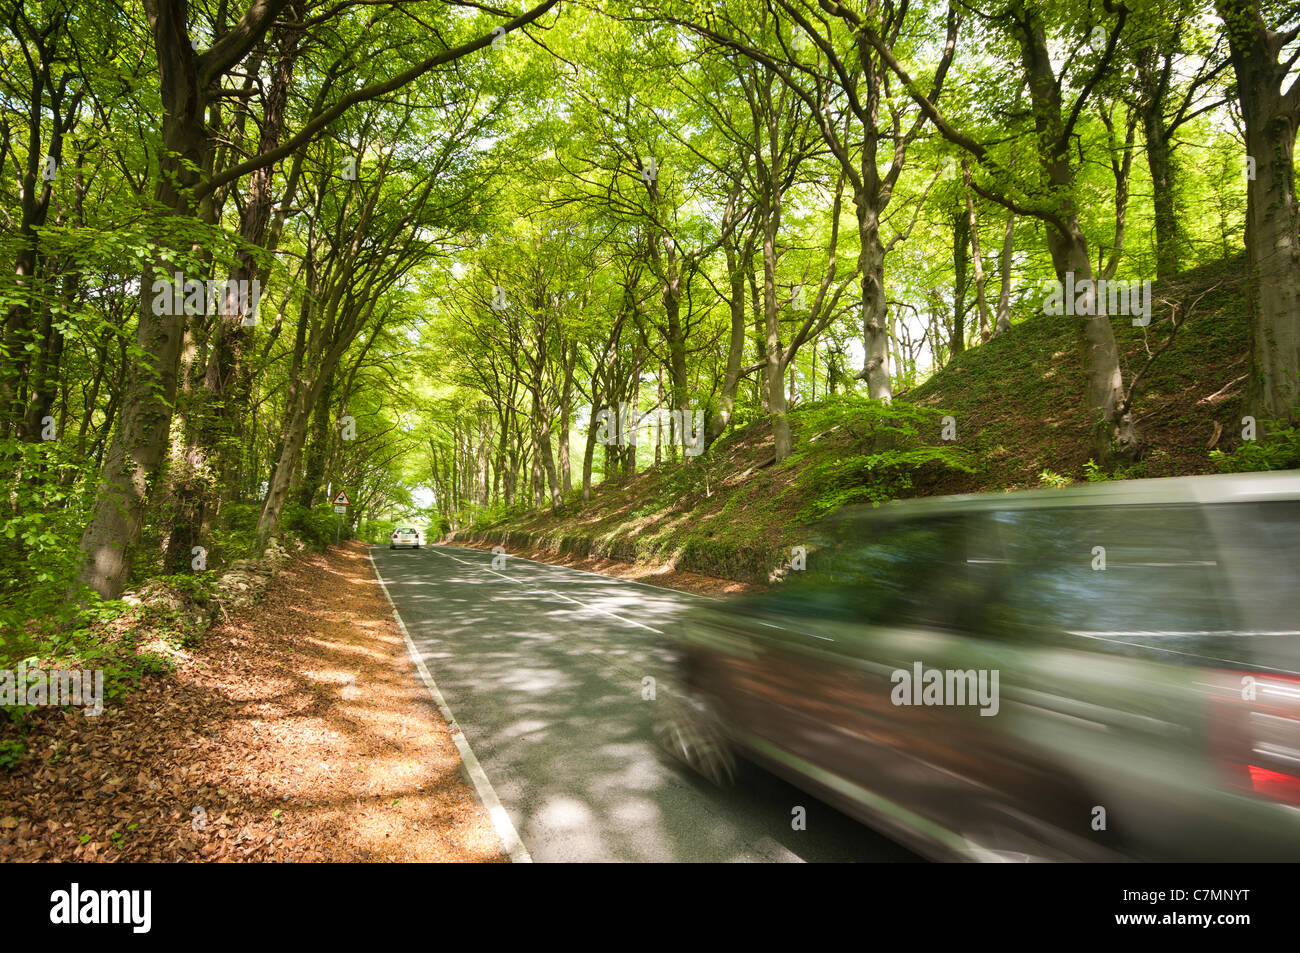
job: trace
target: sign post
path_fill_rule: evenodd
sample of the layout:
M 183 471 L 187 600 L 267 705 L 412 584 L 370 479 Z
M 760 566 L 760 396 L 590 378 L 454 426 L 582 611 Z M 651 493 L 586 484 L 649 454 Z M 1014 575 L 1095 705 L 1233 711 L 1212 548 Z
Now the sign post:
M 338 516 L 336 527 L 336 545 L 340 542 L 342 516 L 346 511 L 351 502 L 342 488 L 333 501 L 334 510 Z

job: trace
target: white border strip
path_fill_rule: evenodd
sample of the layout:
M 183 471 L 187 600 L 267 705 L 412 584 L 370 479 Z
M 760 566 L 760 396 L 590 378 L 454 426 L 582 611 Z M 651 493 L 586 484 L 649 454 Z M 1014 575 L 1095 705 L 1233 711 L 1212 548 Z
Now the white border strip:
M 479 800 L 487 810 L 493 825 L 512 863 L 531 863 L 533 859 L 524 845 L 490 781 L 460 728 L 437 685 L 419 653 L 402 619 L 373 557 L 373 550 L 369 549 L 367 554 L 374 572 L 393 611 L 393 615 L 404 637 L 409 655 L 448 726 Z

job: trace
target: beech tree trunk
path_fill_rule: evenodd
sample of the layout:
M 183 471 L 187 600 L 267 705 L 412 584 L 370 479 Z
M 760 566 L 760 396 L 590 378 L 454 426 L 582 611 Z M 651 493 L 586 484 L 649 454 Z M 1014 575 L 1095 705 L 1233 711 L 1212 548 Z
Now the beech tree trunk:
M 1028 7 L 1019 7 L 1017 39 L 1021 48 L 1021 60 L 1030 93 L 1039 147 L 1039 162 L 1043 178 L 1055 199 L 1055 212 L 1045 231 L 1057 278 L 1064 286 L 1067 272 L 1072 272 L 1076 283 L 1094 278 L 1086 238 L 1078 221 L 1075 173 L 1070 159 L 1071 139 L 1066 137 L 1060 86 L 1054 73 L 1041 14 Z M 1077 316 L 1087 376 L 1087 406 L 1093 430 L 1094 453 L 1099 463 L 1107 465 L 1115 453 L 1129 457 L 1139 449 L 1132 414 L 1121 412 L 1124 395 L 1120 358 L 1109 314 L 1095 314 Z
M 79 546 L 84 560 L 75 584 L 88 586 L 108 600 L 119 597 L 128 574 L 130 550 L 140 535 L 149 487 L 157 475 L 166 450 L 186 319 L 183 308 L 159 309 L 170 313 L 154 314 L 152 287 L 155 276 L 171 274 L 174 263 L 161 257 L 152 268 L 142 271 L 140 305 L 136 341 L 141 358 L 131 364 L 122 400 L 120 422 L 106 457 L 94 506 Z M 196 214 L 189 192 L 197 183 L 208 139 L 204 123 L 206 102 L 186 24 L 186 4 L 173 0 L 157 4 L 150 22 L 157 52 L 163 110 L 161 168 L 154 196 L 157 205 L 180 217 Z
M 1253 160 L 1254 179 L 1248 181 L 1246 242 L 1250 269 L 1252 370 L 1248 400 L 1257 416 L 1285 422 L 1300 419 L 1300 215 L 1297 208 L 1294 173 L 1294 152 L 1300 108 L 1300 83 L 1295 82 L 1283 93 L 1281 86 L 1290 71 L 1278 64 L 1286 36 L 1268 29 L 1262 18 L 1256 0 L 1217 0 L 1218 11 L 1227 26 L 1231 61 L 1235 72 L 1246 133 L 1247 160 Z

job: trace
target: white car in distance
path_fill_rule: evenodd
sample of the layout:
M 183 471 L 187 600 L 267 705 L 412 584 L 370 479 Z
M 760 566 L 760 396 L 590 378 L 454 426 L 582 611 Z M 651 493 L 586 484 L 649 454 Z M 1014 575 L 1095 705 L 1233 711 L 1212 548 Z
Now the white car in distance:
M 396 549 L 400 546 L 409 546 L 419 550 L 422 542 L 422 534 L 417 528 L 396 528 L 390 537 L 390 549 Z

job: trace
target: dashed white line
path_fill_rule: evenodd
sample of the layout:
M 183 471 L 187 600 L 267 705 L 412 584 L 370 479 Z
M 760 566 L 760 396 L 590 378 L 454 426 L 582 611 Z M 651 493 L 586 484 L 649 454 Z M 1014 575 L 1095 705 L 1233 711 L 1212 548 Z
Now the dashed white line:
M 591 610 L 605 614 L 625 623 L 645 629 L 659 635 L 665 635 L 663 631 L 598 607 L 590 605 L 581 601 L 549 589 L 539 590 Z M 493 569 L 484 567 L 478 563 L 466 561 L 442 552 L 435 548 L 430 548 L 431 552 L 470 567 L 483 570 L 520 585 L 525 585 L 524 581 L 508 576 Z
M 728 600 L 699 593 L 693 593 L 661 586 L 604 574 L 567 566 L 558 566 L 518 555 L 511 555 L 511 558 L 525 561 L 554 570 L 560 570 L 588 575 L 614 583 L 637 586 L 671 594 L 717 602 L 723 602 Z M 474 547 L 466 546 L 457 548 L 475 549 Z

